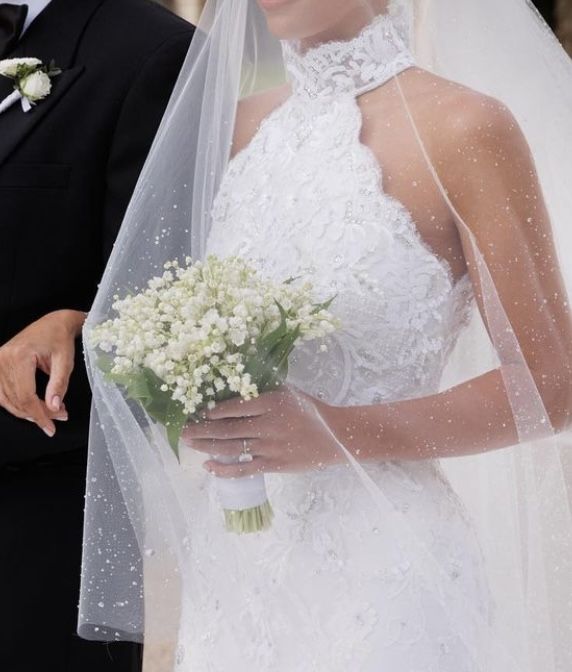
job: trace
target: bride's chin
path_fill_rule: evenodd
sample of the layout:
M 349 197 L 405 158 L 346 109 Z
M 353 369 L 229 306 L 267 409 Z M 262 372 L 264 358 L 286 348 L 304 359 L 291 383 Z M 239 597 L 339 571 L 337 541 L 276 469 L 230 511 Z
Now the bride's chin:
M 298 0 L 258 0 L 260 7 L 265 11 L 270 12 L 275 11 L 279 9 L 283 9 L 284 7 L 292 4 L 298 2 Z
M 312 4 L 319 4 L 324 0 L 318 0 L 312 3 L 312 0 L 257 0 L 265 16 L 269 31 L 277 38 L 281 40 L 297 40 L 306 38 L 314 32 L 314 16 L 316 7 L 308 7 Z
M 380 9 L 386 6 L 386 0 L 319 0 L 257 0 L 265 16 L 269 31 L 277 38 L 281 40 L 304 40 L 320 42 L 330 39 L 343 39 L 351 36 L 351 32 L 369 22 Z

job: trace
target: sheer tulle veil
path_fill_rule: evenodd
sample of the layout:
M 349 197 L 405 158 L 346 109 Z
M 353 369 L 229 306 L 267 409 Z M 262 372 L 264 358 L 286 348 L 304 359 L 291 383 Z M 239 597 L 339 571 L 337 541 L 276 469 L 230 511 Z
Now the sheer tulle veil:
M 86 326 L 86 355 L 94 396 L 90 444 L 79 632 L 82 636 L 101 640 L 132 639 L 160 649 L 176 643 L 182 591 L 192 584 L 191 548 L 202 541 L 190 535 L 189 517 L 193 507 L 189 483 L 160 429 L 102 375 L 88 333 L 111 314 L 115 296 L 138 291 L 172 259 L 204 259 L 215 199 L 231 158 L 237 111 L 253 94 L 288 85 L 284 46 L 272 35 L 255 0 L 209 0 L 168 108 L 138 184 Z M 475 639 L 462 628 L 480 632 L 479 649 L 471 652 L 477 668 L 489 672 L 560 672 L 572 668 L 572 515 L 572 465 L 569 422 L 555 422 L 511 322 L 486 254 L 442 181 L 443 167 L 432 159 L 431 138 L 398 74 L 394 81 L 409 142 L 423 162 L 442 199 L 452 213 L 478 272 L 480 301 L 449 358 L 440 389 L 446 389 L 492 369 L 500 370 L 518 437 L 517 445 L 489 452 L 484 427 L 482 453 L 438 461 L 477 528 L 493 604 L 492 613 L 481 613 L 468 601 L 404 513 L 396 511 L 387 495 L 341 439 L 333 437 L 331 448 L 342 456 L 355 482 L 369 494 L 385 536 L 418 549 L 418 572 L 444 603 L 470 649 Z M 363 12 L 372 22 L 380 12 L 388 12 L 401 38 L 409 44 L 417 66 L 498 100 L 509 109 L 528 140 L 547 206 L 565 288 L 572 289 L 572 235 L 569 221 L 572 210 L 572 64 L 529 0 L 392 0 L 387 6 L 374 0 L 360 0 Z M 236 553 L 241 537 L 221 535 L 220 553 Z M 318 411 L 315 419 L 326 435 L 334 432 Z M 568 361 L 562 360 L 562 377 L 570 376 Z M 205 535 L 219 523 L 204 520 Z M 539 288 L 536 305 L 548 301 Z M 235 580 L 231 570 L 220 582 Z

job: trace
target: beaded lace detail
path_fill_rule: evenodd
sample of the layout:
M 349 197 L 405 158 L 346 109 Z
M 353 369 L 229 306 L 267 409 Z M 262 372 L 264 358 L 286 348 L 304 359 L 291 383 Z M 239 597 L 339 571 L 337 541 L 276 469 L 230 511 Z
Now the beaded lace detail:
M 382 191 L 382 171 L 371 151 L 360 142 L 362 118 L 354 97 L 365 87 L 378 86 L 413 63 L 402 34 L 382 16 L 349 44 L 327 43 L 300 57 L 290 44 L 286 48 L 294 95 L 266 119 L 249 145 L 231 161 L 214 206 L 208 253 L 245 256 L 267 276 L 282 280 L 296 275 L 310 279 L 321 299 L 337 296 L 331 308 L 343 323 L 324 354 L 310 343 L 298 349 L 290 370 L 291 382 L 316 397 L 338 405 L 367 404 L 435 393 L 448 356 L 466 320 L 473 293 L 466 277 L 455 285 L 448 265 L 423 244 L 408 209 Z M 427 586 L 427 569 L 415 546 L 386 533 L 369 493 L 350 468 L 333 467 L 317 473 L 268 475 L 267 486 L 278 518 L 269 533 L 238 538 L 229 557 L 229 541 L 217 519 L 205 533 L 205 521 L 217 507 L 204 493 L 213 487 L 208 478 L 196 475 L 196 540 L 188 562 L 189 576 L 184 578 L 189 597 L 183 608 L 177 672 L 382 672 L 477 672 L 467 649 L 478 648 L 478 633 L 467 624 L 462 641 L 444 608 L 439 588 Z M 369 464 L 366 471 L 393 510 L 400 512 L 458 591 L 458 598 L 486 611 L 478 547 L 460 505 L 435 462 Z
M 414 59 L 407 45 L 406 30 L 386 14 L 382 14 L 352 40 L 346 41 L 327 42 L 302 53 L 299 44 L 292 42 L 283 42 L 283 48 L 286 66 L 294 90 L 297 94 L 312 97 L 347 94 L 355 96 L 381 85 L 405 69 L 414 65 Z

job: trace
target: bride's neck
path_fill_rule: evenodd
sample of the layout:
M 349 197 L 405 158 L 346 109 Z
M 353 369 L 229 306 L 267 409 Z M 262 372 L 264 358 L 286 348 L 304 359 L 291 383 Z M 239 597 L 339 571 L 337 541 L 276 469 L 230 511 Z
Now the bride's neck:
M 344 15 L 343 19 L 334 25 L 315 35 L 305 38 L 300 41 L 301 52 L 305 52 L 312 48 L 324 43 L 334 41 L 348 41 L 355 37 L 368 25 L 372 22 L 375 17 L 387 11 L 390 0 L 373 0 L 359 7 L 351 9 Z

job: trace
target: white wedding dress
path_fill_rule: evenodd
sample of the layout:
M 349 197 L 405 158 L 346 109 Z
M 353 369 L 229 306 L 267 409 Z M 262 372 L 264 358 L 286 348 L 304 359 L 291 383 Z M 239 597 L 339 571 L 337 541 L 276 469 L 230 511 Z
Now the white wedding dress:
M 204 523 L 216 508 L 213 478 L 196 469 L 188 474 L 196 493 L 196 537 L 189 551 L 188 574 L 182 577 L 184 589 L 176 671 L 182 672 L 485 672 L 480 623 L 488 622 L 490 606 L 481 557 L 472 526 L 436 461 L 369 464 L 363 466 L 391 508 L 404 514 L 410 528 L 449 579 L 450 595 L 432 584 L 410 534 L 401 539 L 385 530 L 379 507 L 353 470 L 339 465 L 316 473 L 267 475 L 267 487 L 276 515 L 271 531 L 257 535 L 238 536 L 226 534 L 219 518 Z M 293 276 L 309 277 L 321 298 L 336 297 L 332 310 L 342 321 L 342 329 L 332 337 L 326 354 L 310 343 L 298 350 L 288 379 L 306 392 L 333 405 L 373 404 L 436 393 L 448 358 L 467 318 L 473 294 L 467 277 L 455 283 L 449 268 L 421 239 L 407 209 L 382 191 L 381 169 L 371 151 L 360 142 L 361 116 L 355 96 L 379 86 L 414 63 L 398 27 L 383 15 L 350 42 L 324 44 L 302 55 L 285 46 L 293 95 L 264 121 L 251 143 L 232 160 L 216 201 L 208 251 L 222 256 L 239 255 L 252 261 L 264 274 L 281 280 Z

